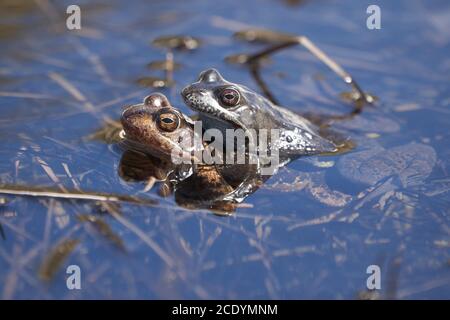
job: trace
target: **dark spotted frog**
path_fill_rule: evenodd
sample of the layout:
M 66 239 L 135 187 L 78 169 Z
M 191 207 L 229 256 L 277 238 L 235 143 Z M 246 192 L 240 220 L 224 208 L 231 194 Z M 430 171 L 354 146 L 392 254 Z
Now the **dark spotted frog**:
M 198 112 L 205 129 L 216 128 L 222 131 L 225 137 L 225 129 L 233 129 L 240 128 L 244 130 L 254 129 L 257 135 L 261 129 L 273 130 L 278 128 L 279 136 L 277 140 L 268 142 L 269 148 L 278 148 L 280 159 L 291 160 L 303 155 L 312 155 L 335 152 L 336 148 L 334 143 L 320 136 L 317 129 L 311 122 L 299 115 L 287 109 L 275 105 L 264 97 L 244 86 L 225 80 L 216 69 L 208 69 L 201 73 L 197 82 L 192 83 L 182 90 L 182 96 L 186 104 L 192 109 Z M 254 143 L 258 137 L 253 137 Z

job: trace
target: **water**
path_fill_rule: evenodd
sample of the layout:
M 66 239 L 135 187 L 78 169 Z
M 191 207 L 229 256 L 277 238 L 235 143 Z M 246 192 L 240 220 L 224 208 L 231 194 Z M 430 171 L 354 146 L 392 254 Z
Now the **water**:
M 190 298 L 358 298 L 366 291 L 367 267 L 374 264 L 381 266 L 382 288 L 378 295 L 385 298 L 450 298 L 449 215 L 449 84 L 450 6 L 444 1 L 378 1 L 382 11 L 382 29 L 371 31 L 366 28 L 366 9 L 371 1 L 310 1 L 293 7 L 276 0 L 260 1 L 183 2 L 182 1 L 82 1 L 82 32 L 65 30 L 65 8 L 71 1 L 46 2 L 7 1 L 0 4 L 0 142 L 0 183 L 62 188 L 135 195 L 155 199 L 159 203 L 153 207 L 124 204 L 117 210 L 121 215 L 102 214 L 96 203 L 67 200 L 5 196 L 6 204 L 0 207 L 0 222 L 3 236 L 0 240 L 0 294 L 3 298 Z M 389 149 L 415 142 L 433 147 L 437 159 L 430 174 L 418 179 L 418 184 L 402 186 L 397 176 L 383 179 L 373 186 L 355 182 L 339 172 L 338 165 L 343 156 L 331 156 L 296 161 L 288 166 L 294 173 L 317 172 L 321 184 L 350 196 L 352 200 L 342 207 L 332 207 L 318 201 L 306 190 L 283 192 L 277 189 L 261 188 L 244 202 L 249 205 L 230 217 L 217 217 L 205 211 L 187 210 L 176 205 L 172 197 L 160 198 L 154 188 L 144 193 L 144 183 L 125 182 L 117 174 L 121 151 L 113 145 L 86 138 L 104 125 L 105 119 L 118 119 L 123 106 L 138 102 L 152 90 L 135 84 L 138 77 L 163 75 L 145 68 L 149 62 L 164 59 L 165 51 L 151 46 L 149 41 L 161 35 L 185 34 L 201 38 L 203 46 L 192 52 L 175 52 L 175 60 L 183 65 L 174 75 L 176 86 L 161 90 L 176 107 L 189 114 L 178 92 L 206 68 L 215 67 L 228 79 L 259 90 L 246 68 L 227 65 L 223 59 L 230 54 L 255 51 L 263 47 L 236 41 L 231 36 L 234 31 L 255 26 L 306 35 L 353 74 L 363 88 L 379 97 L 376 107 L 368 108 L 355 119 L 334 124 L 336 129 L 358 143 L 354 153 L 380 147 Z M 299 112 L 341 114 L 352 108 L 338 96 L 349 88 L 304 50 L 294 47 L 276 55 L 262 71 L 264 79 L 281 104 Z M 38 273 L 53 247 L 68 239 L 80 241 L 48 282 L 43 281 Z M 93 214 L 101 218 L 122 241 L 125 251 L 119 249 L 91 224 L 77 220 L 79 214 Z M 82 290 L 67 290 L 65 268 L 76 264 L 82 269 Z M 320 169 L 310 164 L 315 161 L 327 162 L 332 167 Z

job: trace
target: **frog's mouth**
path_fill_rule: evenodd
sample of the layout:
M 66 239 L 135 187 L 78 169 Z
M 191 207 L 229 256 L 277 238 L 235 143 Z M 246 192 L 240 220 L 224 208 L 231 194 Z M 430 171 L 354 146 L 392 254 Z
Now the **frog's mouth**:
M 191 163 L 191 161 L 196 161 L 198 160 L 193 153 L 194 150 L 187 150 L 182 148 L 178 145 L 169 140 L 165 140 L 163 144 L 156 145 L 156 139 L 153 139 L 154 145 L 140 141 L 135 137 L 128 136 L 124 130 L 123 138 L 119 144 L 123 149 L 129 150 L 133 150 L 137 151 L 154 156 L 159 157 L 165 160 L 168 160 L 176 164 L 181 161 L 185 163 Z

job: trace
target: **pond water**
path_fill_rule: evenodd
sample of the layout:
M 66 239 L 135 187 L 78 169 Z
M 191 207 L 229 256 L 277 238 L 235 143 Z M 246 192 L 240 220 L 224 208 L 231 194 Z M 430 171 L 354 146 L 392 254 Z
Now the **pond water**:
M 52 198 L 0 195 L 0 298 L 52 298 L 56 299 L 159 298 L 201 299 L 206 298 L 328 298 L 332 299 L 383 298 L 450 298 L 450 155 L 449 140 L 450 112 L 450 4 L 446 1 L 377 1 L 382 14 L 380 31 L 366 28 L 368 1 L 279 1 L 275 0 L 225 1 L 81 1 L 82 30 L 67 31 L 65 24 L 67 1 L 3 1 L 0 6 L 0 184 L 115 194 L 133 195 L 152 200 L 152 205 L 123 204 L 108 209 L 96 202 Z M 174 51 L 174 60 L 182 65 L 174 74 L 174 87 L 157 89 L 186 114 L 193 114 L 183 103 L 179 92 L 206 68 L 215 67 L 229 80 L 260 90 L 246 68 L 225 63 L 224 58 L 232 54 L 258 51 L 265 46 L 234 40 L 232 33 L 252 26 L 306 35 L 352 74 L 364 89 L 378 97 L 378 101 L 351 120 L 336 122 L 333 128 L 356 143 L 356 147 L 346 155 L 313 157 L 295 161 L 244 201 L 245 206 L 229 217 L 216 216 L 205 210 L 188 210 L 177 205 L 172 197 L 159 197 L 155 187 L 147 191 L 143 182 L 123 181 L 117 173 L 122 152 L 117 146 L 90 137 L 110 120 L 118 120 L 124 106 L 138 102 L 155 89 L 139 86 L 137 78 L 165 75 L 160 71 L 147 68 L 148 62 L 165 59 L 165 50 L 151 45 L 151 40 L 164 35 L 189 35 L 201 39 L 201 46 L 194 51 Z M 300 113 L 343 114 L 352 108 L 339 95 L 349 88 L 303 48 L 293 47 L 274 55 L 261 74 L 281 105 Z M 82 275 L 82 290 L 66 289 L 66 267 L 78 264 Z M 368 293 L 366 267 L 377 264 L 381 269 L 381 290 Z M 328 203 L 319 196 L 325 188 L 341 196 L 343 203 Z M 308 179 L 310 188 L 296 188 L 295 177 Z M 69 249 L 53 255 L 55 249 Z

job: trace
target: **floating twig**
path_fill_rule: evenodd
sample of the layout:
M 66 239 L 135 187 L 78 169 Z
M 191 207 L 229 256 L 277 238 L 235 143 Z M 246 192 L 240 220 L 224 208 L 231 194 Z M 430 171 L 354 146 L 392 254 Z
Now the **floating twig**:
M 253 76 L 263 92 L 272 102 L 276 103 L 276 100 L 270 92 L 259 74 L 260 65 L 259 60 L 275 53 L 283 49 L 296 45 L 300 45 L 307 49 L 312 54 L 329 68 L 345 82 L 351 86 L 353 90 L 351 97 L 355 104 L 355 109 L 352 114 L 360 113 L 365 103 L 370 104 L 375 103 L 375 98 L 371 95 L 364 92 L 359 85 L 350 74 L 346 71 L 335 61 L 327 55 L 305 36 L 299 36 L 262 29 L 249 29 L 235 33 L 236 38 L 250 42 L 259 42 L 272 44 L 273 45 L 253 55 L 240 55 L 234 56 L 234 62 L 248 65 Z
M 0 194 L 16 195 L 21 196 L 55 198 L 77 200 L 97 201 L 106 202 L 125 202 L 144 205 L 153 205 L 157 204 L 157 201 L 152 199 L 143 199 L 126 195 L 118 195 L 102 193 L 93 193 L 77 191 L 72 191 L 64 192 L 48 189 L 41 187 L 32 187 L 16 185 L 2 185 L 0 188 Z

